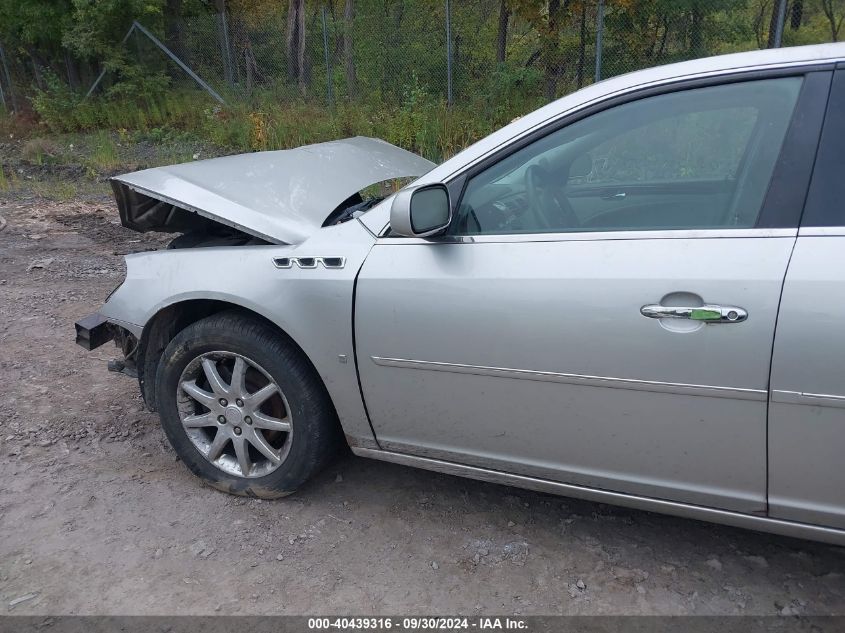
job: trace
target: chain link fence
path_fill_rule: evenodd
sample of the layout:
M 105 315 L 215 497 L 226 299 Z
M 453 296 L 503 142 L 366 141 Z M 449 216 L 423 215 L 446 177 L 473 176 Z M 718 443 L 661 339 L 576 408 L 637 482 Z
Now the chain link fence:
M 263 14 L 231 14 L 193 18 L 181 21 L 180 30 L 188 65 L 229 100 L 247 99 L 257 92 L 274 90 L 281 97 L 307 97 L 332 103 L 373 97 L 384 100 L 401 99 L 415 89 L 445 96 L 447 85 L 447 58 L 445 50 L 445 6 L 438 15 L 432 15 L 422 3 L 396 4 L 377 14 L 357 10 L 353 16 L 345 17 L 343 4 L 333 10 L 325 5 L 309 6 L 301 21 L 291 29 L 286 12 L 281 9 Z
M 429 0 L 385 2 L 342 0 L 322 2 L 293 0 L 260 4 L 261 9 L 208 14 L 180 21 L 157 41 L 136 28 L 124 42 L 125 53 L 147 71 L 167 76 L 172 87 L 204 89 L 228 103 L 244 102 L 263 94 L 282 101 L 303 98 L 332 105 L 364 99 L 406 103 L 421 98 L 438 98 L 450 104 L 493 102 L 516 95 L 541 102 L 565 94 L 596 80 L 650 66 L 714 54 L 785 45 L 806 44 L 837 40 L 845 11 L 845 0 L 561 0 L 545 3 L 545 10 L 531 12 L 518 8 L 528 3 L 511 3 L 500 0 Z M 44 87 L 44 64 L 21 48 L 0 44 L 0 107 L 14 111 L 22 106 L 35 87 Z M 86 90 L 93 82 L 96 69 L 75 77 L 58 59 L 49 64 L 53 72 L 75 88 Z M 100 89 L 111 81 L 107 72 Z M 176 65 L 175 56 L 189 72 Z

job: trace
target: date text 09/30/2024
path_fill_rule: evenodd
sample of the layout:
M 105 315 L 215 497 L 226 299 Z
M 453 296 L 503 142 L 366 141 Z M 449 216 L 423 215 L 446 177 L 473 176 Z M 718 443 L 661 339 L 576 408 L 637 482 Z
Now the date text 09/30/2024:
M 385 630 L 394 629 L 400 631 L 413 631 L 434 630 L 451 631 L 474 630 L 514 630 L 527 631 L 528 627 L 527 623 L 524 619 L 507 617 L 479 617 L 469 618 L 458 617 L 336 617 L 308 618 L 308 630 L 332 630 L 336 631 L 353 630 Z

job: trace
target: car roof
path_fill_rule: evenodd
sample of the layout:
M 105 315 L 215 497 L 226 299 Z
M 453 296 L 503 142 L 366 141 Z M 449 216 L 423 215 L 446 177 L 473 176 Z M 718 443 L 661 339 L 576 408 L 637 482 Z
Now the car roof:
M 507 143 L 520 137 L 570 112 L 606 98 L 650 86 L 656 86 L 684 79 L 773 68 L 799 66 L 845 61 L 845 42 L 762 50 L 715 56 L 649 68 L 613 77 L 593 84 L 554 101 L 516 120 L 467 148 L 419 179 L 416 183 L 442 182 L 467 165 L 480 159 Z

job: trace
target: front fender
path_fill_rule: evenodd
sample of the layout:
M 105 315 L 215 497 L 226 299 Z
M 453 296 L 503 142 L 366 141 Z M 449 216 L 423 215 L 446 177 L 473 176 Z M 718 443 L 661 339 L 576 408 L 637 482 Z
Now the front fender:
M 332 399 L 349 442 L 375 448 L 375 441 L 362 401 L 355 364 L 352 321 L 354 284 L 359 271 L 374 242 L 372 235 L 355 220 L 320 230 L 310 239 L 298 246 L 271 245 L 164 250 L 126 256 L 127 279 L 109 298 L 99 312 L 107 319 L 137 332 L 143 330 L 155 315 L 168 307 L 195 300 L 222 301 L 258 314 L 278 326 L 304 351 L 321 377 Z M 281 268 L 274 264 L 274 258 L 344 258 L 343 268 L 293 266 Z

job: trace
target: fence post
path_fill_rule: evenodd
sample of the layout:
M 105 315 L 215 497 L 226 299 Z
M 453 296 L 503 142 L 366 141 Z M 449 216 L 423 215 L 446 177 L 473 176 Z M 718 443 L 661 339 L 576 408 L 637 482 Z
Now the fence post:
M 452 64 L 451 9 L 451 4 L 450 0 L 445 0 L 446 22 L 446 46 L 447 68 L 447 105 L 451 107 L 453 100 L 452 75 Z
M 327 100 L 329 108 L 333 108 L 333 85 L 331 68 L 328 44 L 328 38 L 326 18 L 326 8 L 324 4 L 322 7 L 322 22 L 323 38 L 327 83 Z
M 782 45 L 782 39 L 785 21 L 787 0 L 779 0 L 777 20 L 774 42 L 774 47 L 779 49 Z
M 594 77 L 594 82 L 601 81 L 602 50 L 603 46 L 604 14 L 604 0 L 598 0 L 596 38 L 595 70 Z

